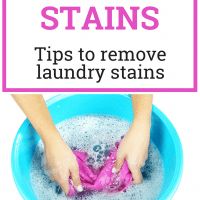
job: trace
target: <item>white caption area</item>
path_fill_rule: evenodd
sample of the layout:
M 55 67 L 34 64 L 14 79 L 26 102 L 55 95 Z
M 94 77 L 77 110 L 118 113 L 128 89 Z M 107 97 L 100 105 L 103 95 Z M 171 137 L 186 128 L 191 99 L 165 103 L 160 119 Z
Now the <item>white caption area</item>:
M 10 88 L 107 88 L 189 88 L 193 87 L 193 7 L 192 2 L 188 0 L 184 1 L 179 0 L 175 1 L 171 0 L 152 1 L 132 0 L 113 0 L 109 1 L 105 0 L 100 1 L 88 0 L 78 0 L 75 2 L 72 0 L 35 0 L 21 0 L 19 1 L 7 1 L 7 87 Z M 138 26 L 137 30 L 132 30 L 127 25 L 127 30 L 95 30 L 92 24 L 90 30 L 81 30 L 89 8 L 92 6 L 96 7 L 102 26 L 106 27 L 107 16 L 104 6 L 123 6 L 130 15 L 130 6 L 139 6 L 138 17 Z M 162 62 L 156 60 L 151 63 L 146 56 L 146 61 L 141 62 L 135 61 L 118 62 L 116 61 L 108 61 L 100 62 L 100 50 L 131 50 L 136 53 L 139 50 L 146 51 L 150 51 L 154 50 L 158 51 L 163 50 L 166 52 L 166 61 Z M 100 69 L 105 68 L 102 78 L 98 83 L 99 77 L 95 69 L 92 73 L 93 79 L 53 79 L 37 79 L 38 75 L 38 69 L 37 64 L 41 64 L 41 68 L 73 68 L 76 76 L 77 69 L 82 67 L 82 63 L 86 65 L 85 77 L 89 76 L 87 68 L 91 68 Z M 81 13 L 74 13 L 74 24 L 77 30 L 65 30 L 67 19 L 67 14 L 63 13 L 56 15 L 60 25 L 54 30 L 49 31 L 41 28 L 41 22 L 46 20 L 41 15 L 41 10 L 47 6 L 53 6 L 57 8 L 64 6 L 80 6 Z M 131 79 L 127 78 L 127 72 L 125 72 L 126 79 L 121 78 L 120 69 L 118 79 L 111 79 L 111 71 L 114 67 L 119 69 L 123 66 L 126 68 L 133 68 L 137 71 L 139 64 L 144 68 L 164 68 L 164 79 Z M 52 67 L 52 62 L 45 62 L 47 55 L 43 54 L 44 62 L 37 62 L 38 54 L 34 49 L 36 47 L 46 47 L 48 50 L 48 46 L 53 50 L 60 50 L 62 51 L 73 50 L 73 59 L 71 62 L 67 61 L 62 61 Z M 147 30 L 143 29 L 141 23 L 146 20 L 141 16 L 141 9 L 148 6 L 153 6 L 159 8 L 159 14 L 155 15 L 159 21 L 159 27 L 154 30 Z M 94 61 L 80 61 L 77 51 L 81 48 L 85 50 L 93 50 L 96 54 Z M 116 11 L 113 17 L 113 24 L 118 24 Z

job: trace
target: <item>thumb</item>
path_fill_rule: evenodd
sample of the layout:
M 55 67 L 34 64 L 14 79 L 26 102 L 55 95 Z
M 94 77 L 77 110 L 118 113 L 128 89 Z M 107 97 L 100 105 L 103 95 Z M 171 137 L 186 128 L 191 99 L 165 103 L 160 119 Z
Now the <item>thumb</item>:
M 80 178 L 79 173 L 79 169 L 77 166 L 72 169 L 71 170 L 71 175 L 73 183 L 76 188 L 77 192 L 82 192 L 83 191 L 83 187 L 82 187 Z
M 143 179 L 141 171 L 139 167 L 131 167 L 130 170 L 132 174 L 133 179 L 133 183 L 136 184 L 140 184 L 141 183 Z
M 118 173 L 120 170 L 124 162 L 124 156 L 123 156 L 119 154 L 118 153 L 116 160 L 116 161 L 112 170 L 112 173 Z

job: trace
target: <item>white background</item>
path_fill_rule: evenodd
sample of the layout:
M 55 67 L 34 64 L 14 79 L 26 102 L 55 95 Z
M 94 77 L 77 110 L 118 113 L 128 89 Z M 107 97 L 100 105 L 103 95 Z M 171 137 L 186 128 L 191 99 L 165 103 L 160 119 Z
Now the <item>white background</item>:
M 141 87 L 173 87 L 192 87 L 193 69 L 193 34 L 193 6 L 191 0 L 165 0 L 149 1 L 138 0 L 134 1 L 130 0 L 113 0 L 109 1 L 105 0 L 79 0 L 75 2 L 71 0 L 66 1 L 62 0 L 37 0 L 21 0 L 15 1 L 7 1 L 7 83 L 7 87 L 50 87 L 54 88 L 95 87 L 124 87 L 128 88 Z M 36 54 L 34 50 L 34 46 L 49 46 L 54 50 L 58 49 L 65 50 L 71 49 L 76 51 L 81 47 L 87 50 L 94 49 L 97 53 L 99 49 L 134 50 L 166 50 L 168 59 L 164 62 L 152 62 L 147 61 L 141 64 L 146 68 L 155 68 L 160 67 L 165 69 L 165 79 L 143 80 L 140 79 L 136 80 L 112 80 L 110 77 L 110 68 L 116 67 L 120 68 L 123 63 L 116 62 L 99 63 L 98 60 L 93 62 L 85 62 L 91 68 L 104 67 L 107 69 L 103 80 L 98 84 L 93 80 L 37 80 Z M 141 11 L 138 12 L 138 30 L 116 31 L 105 31 L 107 30 L 96 31 L 92 30 L 86 31 L 79 30 L 83 23 L 89 6 L 95 6 L 103 23 L 106 21 L 104 10 L 105 5 L 115 6 L 116 5 L 124 6 L 127 10 L 130 6 L 139 6 L 142 8 L 148 6 L 156 6 L 159 10 L 158 20 L 160 24 L 157 30 L 152 31 L 148 31 L 141 28 L 141 22 L 145 21 L 141 16 Z M 43 7 L 54 4 L 56 7 L 74 5 L 81 6 L 81 14 L 75 15 L 74 23 L 79 27 L 76 31 L 68 31 L 64 29 L 66 18 L 66 14 L 59 15 L 60 26 L 55 31 L 47 31 L 41 28 L 40 24 L 43 19 L 40 13 Z M 73 63 L 61 63 L 59 67 L 66 67 L 66 64 L 73 68 L 79 68 L 81 64 L 78 59 L 74 59 Z M 134 68 L 138 66 L 139 62 L 127 62 L 126 66 Z M 48 67 L 50 64 L 42 64 Z

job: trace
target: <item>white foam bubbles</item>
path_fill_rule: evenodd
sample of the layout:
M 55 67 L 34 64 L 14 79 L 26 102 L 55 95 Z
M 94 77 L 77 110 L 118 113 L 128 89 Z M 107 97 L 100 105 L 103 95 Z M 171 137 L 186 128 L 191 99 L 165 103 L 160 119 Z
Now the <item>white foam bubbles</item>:
M 40 142 L 37 147 L 33 158 L 31 170 L 31 179 L 33 188 L 39 200 L 67 200 L 65 199 L 97 200 L 101 199 L 108 200 L 148 200 L 155 200 L 161 190 L 163 178 L 163 168 L 161 159 L 158 150 L 152 143 L 149 148 L 149 157 L 144 168 L 142 170 L 144 180 L 142 184 L 130 186 L 125 192 L 120 192 L 115 194 L 95 193 L 95 192 L 89 195 L 81 195 L 77 197 L 70 198 L 65 196 L 60 187 L 55 183 L 50 180 L 44 166 L 44 148 L 42 143 Z M 109 149 L 113 147 L 117 141 L 119 141 L 124 134 L 128 131 L 130 124 L 126 121 L 117 118 L 106 116 L 79 116 L 62 122 L 57 124 L 57 128 L 65 141 L 69 144 L 72 149 L 77 149 L 85 151 L 89 153 L 88 164 L 89 164 L 97 168 L 102 165 L 109 152 Z

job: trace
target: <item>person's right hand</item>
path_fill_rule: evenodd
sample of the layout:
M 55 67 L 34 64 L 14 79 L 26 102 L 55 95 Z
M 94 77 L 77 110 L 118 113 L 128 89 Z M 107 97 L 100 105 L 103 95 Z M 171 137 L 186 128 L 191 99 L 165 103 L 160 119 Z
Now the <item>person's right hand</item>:
M 66 195 L 68 194 L 69 190 L 69 177 L 71 177 L 73 184 L 78 192 L 84 191 L 83 190 L 83 188 L 81 184 L 79 173 L 79 167 L 75 156 L 72 151 L 69 147 L 63 140 L 60 136 L 59 134 L 53 134 L 55 135 L 48 139 L 49 140 L 44 142 L 45 150 L 46 162 L 46 166 L 50 174 L 51 178 L 59 184 Z

